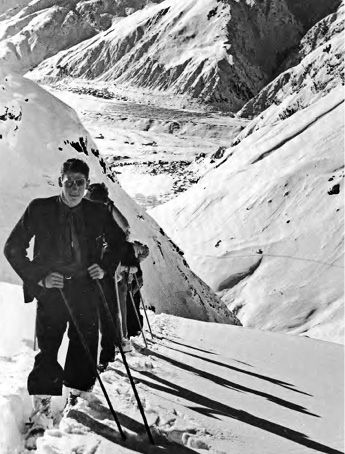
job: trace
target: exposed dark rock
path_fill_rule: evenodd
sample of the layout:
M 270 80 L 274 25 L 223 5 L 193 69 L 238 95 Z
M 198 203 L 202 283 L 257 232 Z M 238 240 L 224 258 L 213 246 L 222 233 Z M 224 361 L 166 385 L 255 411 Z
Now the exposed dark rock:
M 221 159 L 223 157 L 226 150 L 226 147 L 222 146 L 218 148 L 216 152 L 212 154 L 210 158 L 211 158 L 211 163 L 212 163 L 217 159 Z
M 208 20 L 212 19 L 210 18 L 216 15 L 217 11 L 217 7 L 213 8 L 215 9 L 210 10 L 207 16 Z
M 79 138 L 79 142 L 67 141 L 69 140 L 65 141 L 70 144 L 75 150 L 86 155 L 88 155 L 87 144 L 82 136 Z
M 329 195 L 335 195 L 340 193 L 340 184 L 335 184 L 328 192 Z

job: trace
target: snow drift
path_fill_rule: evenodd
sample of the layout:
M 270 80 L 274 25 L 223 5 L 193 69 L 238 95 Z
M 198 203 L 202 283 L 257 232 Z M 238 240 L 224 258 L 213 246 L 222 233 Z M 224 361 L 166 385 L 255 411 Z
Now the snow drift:
M 106 174 L 106 166 L 92 140 L 80 123 L 74 111 L 31 81 L 16 75 L 9 75 L 1 77 L 0 96 L 0 148 L 1 158 L 0 181 L 1 204 L 0 213 L 0 243 L 2 247 L 7 236 L 32 198 L 52 195 L 58 193 L 57 179 L 60 167 L 63 161 L 70 157 L 78 156 L 84 159 L 90 164 L 92 181 L 104 181 L 109 187 L 111 196 L 131 224 L 131 237 L 148 244 L 151 252 L 149 257 L 143 264 L 144 280 L 145 284 L 143 293 L 146 303 L 158 312 L 165 312 L 190 318 L 219 321 L 230 323 L 239 323 L 226 307 L 200 279 L 191 272 L 181 253 L 155 222 L 122 190 L 119 184 Z M 3 256 L 0 262 L 0 274 L 3 281 L 19 282 Z

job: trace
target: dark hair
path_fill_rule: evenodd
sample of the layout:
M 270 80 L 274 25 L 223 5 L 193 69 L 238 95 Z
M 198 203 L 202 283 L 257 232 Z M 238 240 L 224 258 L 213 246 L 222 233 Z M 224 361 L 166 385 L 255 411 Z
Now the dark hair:
M 62 164 L 61 171 L 61 176 L 62 176 L 67 172 L 82 173 L 88 180 L 89 176 L 89 166 L 83 160 L 75 158 L 71 158 L 66 161 Z
M 98 201 L 103 203 L 108 202 L 108 198 L 109 192 L 107 186 L 103 183 L 92 183 L 88 188 L 88 198 L 91 200 Z

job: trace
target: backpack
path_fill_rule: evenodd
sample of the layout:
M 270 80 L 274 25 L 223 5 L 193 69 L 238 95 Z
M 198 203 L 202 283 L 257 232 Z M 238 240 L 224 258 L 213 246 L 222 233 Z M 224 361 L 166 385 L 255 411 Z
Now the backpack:
M 108 201 L 106 203 L 106 207 L 113 217 L 115 221 L 125 234 L 127 239 L 128 238 L 130 231 L 130 226 L 126 218 L 115 205 L 113 201 L 109 198 L 108 197 Z

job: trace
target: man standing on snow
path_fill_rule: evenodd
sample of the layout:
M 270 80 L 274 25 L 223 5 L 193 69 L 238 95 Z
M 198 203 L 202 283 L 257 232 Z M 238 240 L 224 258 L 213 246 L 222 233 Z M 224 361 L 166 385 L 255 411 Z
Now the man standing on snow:
M 50 407 L 51 395 L 62 395 L 62 384 L 74 390 L 74 397 L 84 391 L 90 390 L 96 381 L 95 372 L 90 366 L 83 346 L 60 293 L 62 289 L 71 307 L 76 321 L 85 338 L 95 364 L 97 360 L 98 334 L 98 321 L 97 308 L 100 296 L 94 279 L 112 279 L 117 266 L 127 252 L 128 243 L 123 232 L 117 225 L 104 205 L 87 200 L 83 198 L 89 182 L 89 167 L 84 161 L 77 159 L 70 159 L 63 163 L 59 180 L 61 194 L 53 197 L 36 199 L 31 202 L 9 236 L 4 249 L 5 256 L 23 281 L 25 303 L 37 298 L 36 334 L 40 351 L 36 356 L 34 366 L 28 377 L 28 390 L 30 395 L 34 395 L 34 416 L 31 422 L 37 427 L 47 428 L 47 421 L 51 416 Z M 68 322 L 69 344 L 64 369 L 57 361 L 58 352 Z M 35 238 L 33 260 L 28 259 L 27 251 L 31 238 Z M 103 250 L 103 240 L 108 246 Z

